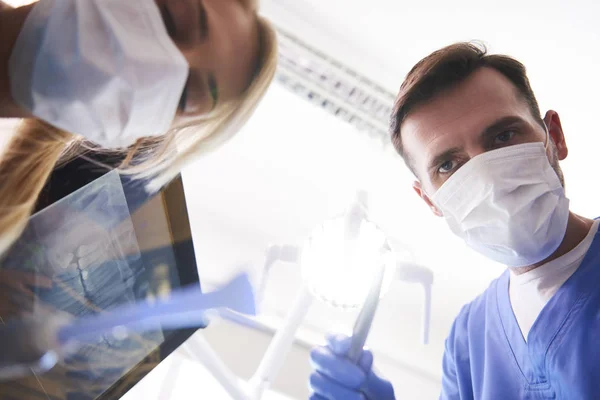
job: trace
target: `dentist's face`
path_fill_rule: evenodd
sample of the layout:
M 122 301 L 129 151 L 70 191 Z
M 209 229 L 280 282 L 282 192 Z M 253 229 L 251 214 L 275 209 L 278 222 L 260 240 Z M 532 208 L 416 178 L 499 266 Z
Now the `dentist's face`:
M 159 8 L 169 34 L 190 65 L 189 78 L 181 100 L 179 112 L 179 116 L 194 116 L 207 113 L 220 104 L 239 97 L 251 83 L 258 62 L 259 46 L 258 26 L 256 13 L 248 7 L 245 0 L 155 0 Z
M 418 195 L 427 203 L 434 213 L 440 215 L 439 211 L 433 205 L 429 197 L 460 168 L 472 158 L 485 152 L 507 146 L 532 142 L 544 142 L 546 138 L 545 128 L 532 114 L 528 105 L 516 88 L 508 79 L 494 69 L 483 67 L 475 72 L 463 82 L 435 97 L 430 101 L 418 107 L 408 115 L 401 128 L 403 145 L 419 181 L 414 183 L 414 188 Z M 562 173 L 557 161 L 567 157 L 567 149 L 558 115 L 555 111 L 548 111 L 544 121 L 548 128 L 551 142 L 548 147 L 548 158 L 562 181 Z

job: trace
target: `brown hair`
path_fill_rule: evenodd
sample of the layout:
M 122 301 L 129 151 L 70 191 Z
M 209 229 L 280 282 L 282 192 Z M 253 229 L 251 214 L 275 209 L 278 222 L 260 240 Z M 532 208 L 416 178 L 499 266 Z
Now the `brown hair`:
M 481 67 L 493 68 L 511 81 L 528 105 L 533 116 L 539 123 L 543 125 L 538 104 L 527 76 L 525 66 L 513 58 L 503 55 L 488 55 L 486 47 L 482 44 L 471 42 L 460 42 L 435 51 L 417 63 L 410 71 L 401 86 L 393 108 L 390 123 L 390 131 L 392 142 L 396 150 L 403 158 L 408 167 L 415 173 L 410 157 L 403 148 L 401 136 L 401 125 L 408 115 L 418 106 L 430 100 L 443 91 L 450 89 L 463 81 Z

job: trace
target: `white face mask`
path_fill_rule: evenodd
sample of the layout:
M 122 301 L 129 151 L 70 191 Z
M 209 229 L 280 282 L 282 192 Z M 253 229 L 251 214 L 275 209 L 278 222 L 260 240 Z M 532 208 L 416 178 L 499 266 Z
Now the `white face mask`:
M 453 174 L 432 197 L 432 201 L 443 214 L 452 231 L 464 240 L 472 248 L 491 259 L 511 267 L 527 266 L 544 260 L 556 250 L 564 238 L 569 214 L 569 202 L 559 179 L 548 160 L 544 144 L 538 142 L 510 146 L 484 153 L 473 158 Z
M 123 147 L 131 144 L 140 137 L 164 134 L 172 125 L 188 75 L 189 66 L 186 60 L 170 38 L 154 0 L 41 0 L 31 11 L 21 31 L 9 61 L 9 72 L 12 94 L 15 101 L 35 116 L 61 129 L 80 135 L 104 147 Z

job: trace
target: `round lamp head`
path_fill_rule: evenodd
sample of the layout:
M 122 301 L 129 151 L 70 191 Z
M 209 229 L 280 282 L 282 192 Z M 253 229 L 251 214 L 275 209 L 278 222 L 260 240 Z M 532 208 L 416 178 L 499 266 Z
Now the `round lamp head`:
M 394 278 L 396 258 L 388 242 L 387 237 L 381 229 L 363 215 L 354 216 L 351 229 L 348 223 L 348 215 L 343 215 L 327 221 L 316 228 L 308 238 L 302 250 L 301 259 L 302 276 L 310 292 L 317 298 L 337 308 L 349 309 L 358 308 L 362 305 L 376 275 L 377 268 L 381 267 L 385 268 L 383 284 L 381 292 L 381 297 L 387 292 Z M 353 231 L 349 234 L 349 229 Z

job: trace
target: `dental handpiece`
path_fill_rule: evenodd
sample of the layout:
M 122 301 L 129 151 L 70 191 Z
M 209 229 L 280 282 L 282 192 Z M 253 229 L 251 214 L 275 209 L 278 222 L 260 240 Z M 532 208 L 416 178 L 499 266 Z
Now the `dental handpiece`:
M 379 264 L 376 268 L 371 285 L 365 299 L 360 312 L 354 324 L 349 352 L 347 356 L 353 363 L 358 364 L 378 306 L 382 287 L 385 270 L 384 264 Z M 354 241 L 358 239 L 360 235 L 361 227 L 362 222 L 366 219 L 366 214 L 368 207 L 368 194 L 364 191 L 358 191 L 355 203 L 350 209 L 345 218 L 345 235 L 346 243 L 354 248 Z M 381 249 L 381 251 L 390 250 L 386 243 Z
M 352 334 L 350 347 L 347 356 L 353 363 L 358 364 L 372 324 L 379 303 L 385 268 L 383 264 L 378 267 L 369 291 L 367 295 L 354 325 Z

